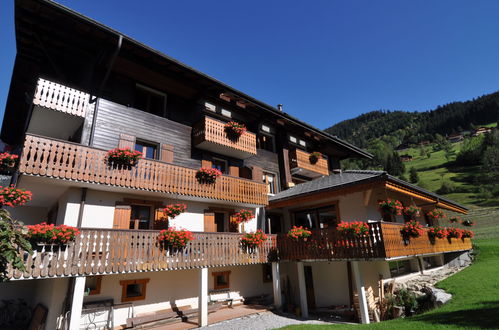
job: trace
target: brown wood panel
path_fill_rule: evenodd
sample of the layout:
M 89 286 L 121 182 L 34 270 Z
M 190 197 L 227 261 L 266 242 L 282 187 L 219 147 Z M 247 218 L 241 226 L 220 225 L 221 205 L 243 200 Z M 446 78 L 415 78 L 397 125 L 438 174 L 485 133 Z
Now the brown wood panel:
M 136 140 L 135 136 L 134 136 L 127 134 L 121 133 L 119 137 L 119 142 L 118 147 L 121 148 L 128 148 L 132 150 L 134 150 L 135 146 L 135 142 Z
M 113 229 L 129 229 L 131 216 L 131 206 L 129 205 L 116 205 L 114 213 Z
M 174 147 L 173 145 L 165 144 L 161 144 L 160 160 L 165 162 L 172 163 L 173 163 L 174 157 Z
M 205 211 L 204 214 L 204 231 L 207 232 L 217 232 L 217 227 L 215 221 L 215 212 L 211 211 Z
M 300 149 L 294 149 L 289 152 L 290 162 L 290 167 L 291 169 L 295 168 L 299 168 L 304 169 L 318 173 L 324 175 L 329 175 L 328 163 L 326 159 L 320 158 L 314 165 L 309 161 L 310 153 L 304 151 Z

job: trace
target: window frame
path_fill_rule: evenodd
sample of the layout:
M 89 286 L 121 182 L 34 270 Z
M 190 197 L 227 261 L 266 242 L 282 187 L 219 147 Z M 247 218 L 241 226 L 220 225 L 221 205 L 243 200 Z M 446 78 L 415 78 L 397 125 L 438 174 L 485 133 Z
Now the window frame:
M 102 280 L 103 275 L 96 275 L 94 276 L 90 276 L 86 279 L 91 278 L 95 278 L 96 282 L 95 283 L 95 287 L 96 288 L 92 289 L 89 287 L 87 287 L 88 282 L 86 282 L 85 288 L 85 292 L 87 292 L 87 288 L 89 289 L 88 291 L 88 295 L 96 295 L 100 294 L 101 290 Z
M 146 298 L 147 285 L 150 281 L 149 277 L 144 279 L 122 280 L 119 282 L 122 287 L 122 291 L 121 302 L 127 302 L 132 301 L 145 300 Z M 128 285 L 135 285 L 137 284 L 141 284 L 142 286 L 142 291 L 140 296 L 128 297 L 127 296 L 127 289 Z
M 262 171 L 262 180 L 264 184 L 268 187 L 268 183 L 266 179 L 265 179 L 268 174 L 275 176 L 274 177 L 274 182 L 275 192 L 272 192 L 274 193 L 268 191 L 267 194 L 274 195 L 280 192 L 280 188 L 279 184 L 278 177 L 277 173 L 269 171 Z
M 258 149 L 263 150 L 270 151 L 268 152 L 276 153 L 276 144 L 275 135 L 271 133 L 265 132 L 261 130 L 260 130 L 257 137 L 258 147 Z M 263 136 L 269 137 L 271 138 L 272 150 L 264 149 L 266 148 L 261 148 L 260 137 Z
M 133 207 L 139 206 L 144 207 L 149 207 L 150 211 L 149 216 L 149 224 L 147 229 L 141 229 L 144 230 L 149 230 L 153 228 L 154 223 L 154 219 L 155 205 L 152 203 L 131 203 L 130 206 L 130 225 L 133 223 L 131 222 L 136 220 L 137 219 L 132 219 L 133 215 Z M 139 228 L 135 228 L 136 226 L 134 221 L 134 227 L 134 228 L 128 230 L 140 230 Z
M 309 229 L 317 229 L 319 230 L 328 228 L 321 228 L 320 217 L 319 215 L 321 210 L 334 207 L 336 216 L 336 224 L 339 223 L 341 218 L 339 204 L 339 200 L 334 201 L 320 204 L 312 205 L 304 207 L 292 209 L 290 211 L 292 214 L 292 219 L 293 225 L 297 226 L 296 219 L 296 213 L 300 213 L 308 211 L 314 211 L 313 214 L 315 215 L 314 228 Z
M 212 163 L 212 168 L 216 168 L 214 167 L 213 166 L 215 162 L 218 162 L 225 163 L 225 171 L 221 171 L 223 175 L 224 174 L 229 174 L 229 164 L 228 160 L 221 158 L 216 157 L 212 157 L 211 163 Z
M 214 283 L 213 281 L 214 286 L 214 290 L 230 289 L 230 277 L 231 271 L 220 271 L 218 272 L 212 272 L 212 276 L 214 277 Z M 218 284 L 217 279 L 220 276 L 226 276 L 227 278 L 226 284 L 221 284 L 223 285 Z
M 147 159 L 158 160 L 160 156 L 160 144 L 155 142 L 143 139 L 137 138 L 135 140 L 134 150 L 138 151 L 137 149 L 137 145 L 143 146 L 142 147 L 142 151 L 140 151 L 142 154 L 142 158 Z M 146 153 L 144 152 L 144 148 L 148 146 L 153 147 L 154 147 L 154 158 L 151 158 L 145 157 Z

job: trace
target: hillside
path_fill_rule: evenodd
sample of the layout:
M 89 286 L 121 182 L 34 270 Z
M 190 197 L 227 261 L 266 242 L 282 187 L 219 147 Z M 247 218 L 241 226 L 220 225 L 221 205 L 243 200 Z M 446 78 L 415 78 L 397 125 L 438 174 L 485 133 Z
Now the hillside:
M 436 133 L 444 136 L 464 130 L 469 130 L 474 126 L 495 122 L 499 119 L 499 91 L 465 102 L 455 102 L 440 106 L 433 110 L 424 112 L 388 111 L 372 111 L 351 119 L 340 122 L 325 130 L 326 132 L 339 137 L 360 147 L 367 147 L 370 140 L 390 135 L 394 144 L 414 144 L 424 141 L 433 141 Z

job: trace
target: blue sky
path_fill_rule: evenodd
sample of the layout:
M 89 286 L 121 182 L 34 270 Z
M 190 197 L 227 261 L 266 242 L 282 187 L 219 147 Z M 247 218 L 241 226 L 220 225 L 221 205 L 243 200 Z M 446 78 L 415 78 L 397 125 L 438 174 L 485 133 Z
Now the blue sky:
M 193 0 L 173 1 L 99 0 L 58 0 L 63 4 L 126 34 L 271 105 L 282 103 L 285 111 L 320 128 L 326 128 L 338 122 L 375 109 L 424 111 L 449 102 L 468 99 L 499 90 L 499 0 L 382 1 L 362 0 L 287 1 L 232 1 L 228 0 L 206 1 Z M 0 1 L 0 108 L 3 115 L 15 53 L 13 10 L 13 0 Z

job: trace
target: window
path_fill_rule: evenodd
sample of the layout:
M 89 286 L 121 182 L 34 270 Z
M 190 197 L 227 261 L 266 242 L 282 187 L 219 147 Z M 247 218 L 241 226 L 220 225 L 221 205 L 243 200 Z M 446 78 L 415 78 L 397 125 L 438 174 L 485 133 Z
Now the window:
M 144 158 L 154 159 L 158 159 L 158 145 L 153 143 L 147 142 L 140 140 L 136 140 L 135 145 L 135 150 L 141 152 Z
M 227 118 L 231 118 L 231 111 L 227 110 L 222 108 L 221 110 L 221 114 L 224 116 L 229 117 Z
M 272 282 L 272 268 L 271 264 L 263 264 L 262 267 L 263 282 L 265 283 Z
M 267 193 L 271 194 L 275 194 L 279 191 L 277 191 L 277 186 L 276 175 L 272 173 L 264 172 L 263 173 L 263 181 L 267 186 Z
M 146 296 L 146 289 L 149 279 L 137 279 L 133 280 L 123 280 L 119 282 L 122 287 L 122 293 L 121 302 L 135 301 L 140 300 L 144 300 Z
M 300 145 L 304 147 L 306 147 L 306 142 L 305 141 L 300 139 L 299 141 L 299 145 Z
M 214 168 L 220 170 L 223 174 L 227 174 L 228 165 L 226 160 L 215 158 L 213 158 L 212 163 L 212 168 Z
M 86 278 L 85 285 L 85 293 L 89 295 L 95 295 L 100 294 L 101 288 L 102 276 L 89 276 Z
M 151 224 L 151 216 L 152 214 L 150 205 L 132 205 L 131 208 L 130 229 L 149 229 Z
M 289 136 L 289 140 L 293 143 L 297 143 L 297 138 L 293 136 Z
M 205 109 L 213 112 L 216 112 L 216 105 L 213 104 L 208 102 L 205 102 L 204 105 L 205 105 Z
M 275 152 L 274 137 L 273 135 L 260 133 L 258 136 L 258 140 L 257 141 L 258 145 L 257 145 L 259 149 L 263 149 L 268 151 Z
M 149 113 L 164 117 L 166 114 L 166 94 L 162 93 L 151 88 L 140 85 L 136 85 L 135 98 L 134 103 L 134 107 Z
M 335 228 L 338 220 L 338 216 L 337 205 L 333 205 L 329 206 L 301 211 L 294 212 L 294 221 L 296 226 L 301 226 L 312 229 L 316 229 Z
M 228 289 L 230 286 L 230 275 L 231 271 L 224 271 L 222 272 L 213 272 L 212 274 L 214 278 L 214 288 L 215 290 L 224 289 Z

